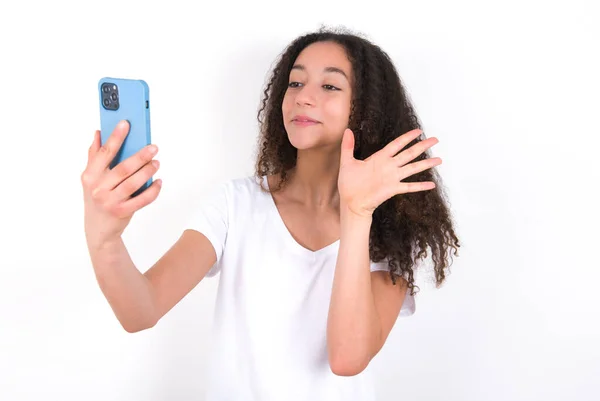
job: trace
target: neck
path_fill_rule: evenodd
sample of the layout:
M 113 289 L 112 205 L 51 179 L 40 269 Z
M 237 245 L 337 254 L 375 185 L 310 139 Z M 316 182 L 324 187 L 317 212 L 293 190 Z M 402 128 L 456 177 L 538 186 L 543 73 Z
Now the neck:
M 303 151 L 298 149 L 296 165 L 290 172 L 289 185 L 289 194 L 297 201 L 308 207 L 321 208 L 339 208 L 338 178 L 339 172 L 340 153 L 320 152 L 313 150 Z

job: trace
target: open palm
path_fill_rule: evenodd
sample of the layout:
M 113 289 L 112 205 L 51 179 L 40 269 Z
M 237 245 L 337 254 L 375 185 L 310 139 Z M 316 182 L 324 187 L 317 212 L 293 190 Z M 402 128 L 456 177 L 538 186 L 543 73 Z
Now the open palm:
M 409 163 L 428 149 L 439 142 L 435 137 L 424 140 L 401 152 L 405 146 L 420 135 L 423 131 L 416 129 L 400 136 L 391 142 L 382 149 L 364 160 L 355 159 L 353 154 L 354 146 L 354 133 L 349 129 L 345 129 L 341 147 L 340 170 L 338 180 L 338 188 L 340 195 L 340 202 L 347 206 L 353 212 L 362 216 L 370 216 L 379 205 L 393 196 L 398 194 L 429 190 L 435 188 L 435 182 L 401 182 L 405 178 L 441 164 L 441 158 L 435 158 Z

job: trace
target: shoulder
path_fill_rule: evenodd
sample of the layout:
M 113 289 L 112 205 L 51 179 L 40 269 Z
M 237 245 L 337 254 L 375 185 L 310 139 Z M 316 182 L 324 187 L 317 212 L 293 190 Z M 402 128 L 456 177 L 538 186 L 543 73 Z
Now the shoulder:
M 237 176 L 220 182 L 220 186 L 228 191 L 231 195 L 242 194 L 252 194 L 263 191 L 265 188 L 265 184 L 262 182 L 266 179 L 263 177 L 258 177 L 254 175 L 246 175 L 242 176 Z
M 231 204 L 243 203 L 247 202 L 251 199 L 259 198 L 262 193 L 266 193 L 266 186 L 263 182 L 265 178 L 252 175 L 240 176 L 230 178 L 222 179 L 207 185 L 203 188 L 201 199 L 216 202 L 225 202 Z

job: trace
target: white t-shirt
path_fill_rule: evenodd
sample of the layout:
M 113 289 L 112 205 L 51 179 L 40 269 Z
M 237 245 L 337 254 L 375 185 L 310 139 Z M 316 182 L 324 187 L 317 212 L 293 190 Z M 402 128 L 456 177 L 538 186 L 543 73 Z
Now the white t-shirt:
M 214 318 L 214 334 L 208 370 L 206 401 L 213 401 L 338 401 L 369 401 L 375 399 L 375 393 L 368 368 L 356 376 L 344 377 L 333 374 L 328 363 L 326 344 L 327 318 L 339 240 L 314 252 L 303 247 L 293 238 L 282 220 L 271 194 L 262 191 L 253 175 L 222 182 L 210 191 L 193 216 L 187 227 L 203 233 L 213 245 L 218 259 L 207 275 L 212 278 L 220 273 Z M 414 299 L 408 291 L 399 316 L 410 316 L 415 310 Z M 387 270 L 387 263 L 371 263 L 371 270 Z M 262 177 L 263 187 L 268 188 L 266 177 Z

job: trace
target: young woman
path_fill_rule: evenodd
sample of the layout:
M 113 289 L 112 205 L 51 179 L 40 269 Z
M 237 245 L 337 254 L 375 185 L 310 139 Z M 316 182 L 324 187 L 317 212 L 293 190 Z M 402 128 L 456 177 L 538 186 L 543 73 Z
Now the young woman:
M 102 147 L 98 130 L 89 152 L 89 162 L 82 175 L 85 203 L 85 234 L 98 283 L 122 326 L 130 333 L 151 328 L 205 277 L 221 274 L 215 312 L 215 336 L 209 368 L 207 400 L 374 400 L 374 391 L 367 366 L 383 346 L 398 317 L 414 314 L 414 271 L 430 247 L 437 286 L 444 282 L 451 247 L 456 255 L 460 245 L 434 169 L 442 159 L 428 157 L 428 150 L 438 142 L 436 138 L 423 139 L 420 125 L 392 62 L 380 48 L 359 36 L 322 29 L 294 40 L 281 56 L 266 89 L 258 118 L 262 125 L 256 171 L 252 176 L 232 179 L 214 187 L 174 246 L 143 275 L 134 265 L 120 236 L 135 212 L 155 200 L 161 188 L 160 179 L 138 197 L 129 196 L 159 169 L 154 144 L 114 168 L 107 168 L 128 132 L 126 123 L 119 125 Z

